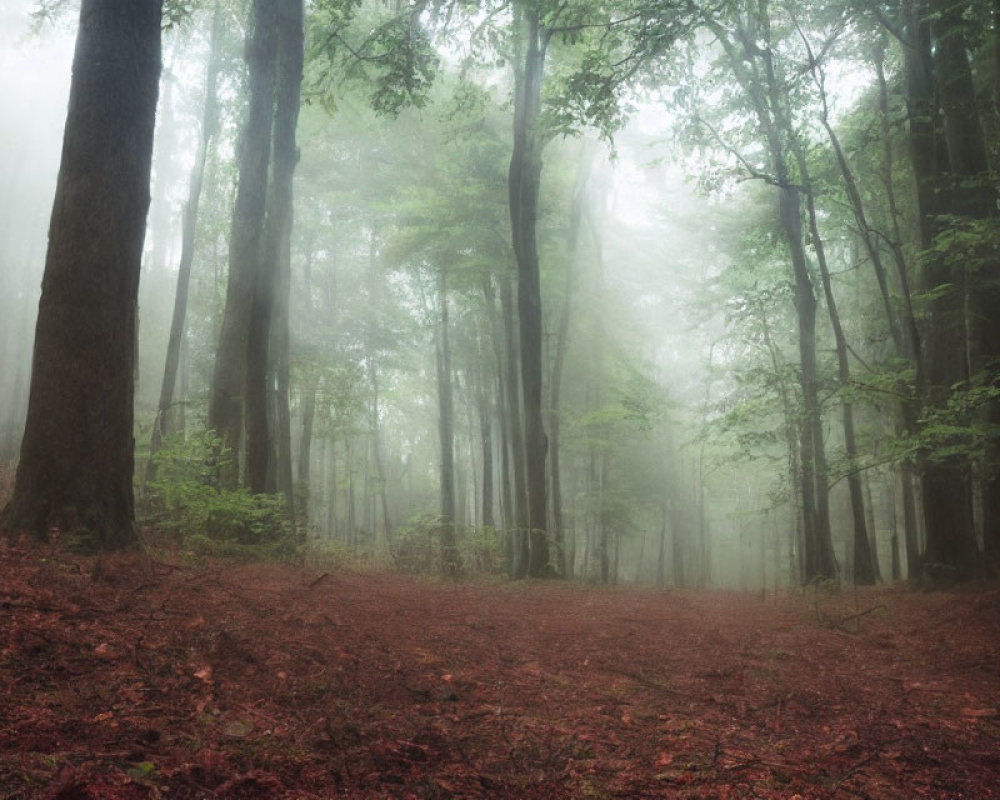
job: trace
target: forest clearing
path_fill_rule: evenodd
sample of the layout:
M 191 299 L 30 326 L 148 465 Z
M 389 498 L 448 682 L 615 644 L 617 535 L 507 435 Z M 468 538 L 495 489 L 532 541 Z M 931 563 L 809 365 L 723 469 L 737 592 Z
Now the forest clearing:
M 9 546 L 2 551 L 0 684 L 0 797 L 7 798 L 647 798 L 992 798 L 1000 796 L 1000 592 L 994 589 L 920 593 L 901 588 L 843 590 L 811 589 L 769 594 L 586 586 L 564 582 L 472 582 L 419 579 L 385 573 L 270 565 L 177 567 L 131 555 L 99 561 Z

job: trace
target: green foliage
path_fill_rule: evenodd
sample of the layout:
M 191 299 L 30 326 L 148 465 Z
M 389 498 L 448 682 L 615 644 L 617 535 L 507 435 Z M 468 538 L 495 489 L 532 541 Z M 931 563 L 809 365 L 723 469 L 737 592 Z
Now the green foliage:
M 404 525 L 396 530 L 390 554 L 396 569 L 407 574 L 435 574 L 439 572 L 442 561 L 441 552 L 441 535 L 447 522 L 439 515 L 425 513 L 415 515 Z M 460 570 L 468 573 L 486 575 L 498 575 L 504 573 L 504 558 L 503 533 L 493 528 L 472 528 L 456 525 L 455 532 Z
M 307 41 L 307 60 L 310 65 L 305 77 L 306 98 L 317 97 L 329 110 L 333 110 L 346 82 L 364 86 L 369 93 L 369 105 L 378 113 L 396 117 L 407 106 L 424 107 L 438 70 L 439 59 L 429 35 L 420 21 L 421 4 L 402 4 L 390 13 L 387 6 L 351 1 L 319 0 L 311 9 Z
M 218 469 L 229 457 L 217 435 L 211 431 L 187 437 L 179 436 L 168 437 L 160 451 L 153 457 L 157 467 L 157 479 L 148 484 L 146 520 L 152 529 L 195 554 L 255 558 L 289 558 L 296 553 L 295 539 L 284 513 L 284 498 L 280 495 L 254 495 L 244 488 L 230 491 L 219 489 L 216 484 Z

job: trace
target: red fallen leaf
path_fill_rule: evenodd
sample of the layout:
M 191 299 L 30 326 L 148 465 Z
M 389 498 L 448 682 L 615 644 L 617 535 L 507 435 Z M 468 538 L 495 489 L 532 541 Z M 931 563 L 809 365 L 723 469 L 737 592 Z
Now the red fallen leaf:
M 200 679 L 203 683 L 211 685 L 214 682 L 212 678 L 212 667 L 207 665 L 194 672 L 194 676 Z
M 110 660 L 114 658 L 115 654 L 111 646 L 107 642 L 103 642 L 96 647 L 95 647 L 93 652 L 95 656 L 103 660 Z
M 970 708 L 964 708 L 960 710 L 964 716 L 978 718 L 988 718 L 997 716 L 998 712 L 996 708 L 986 708 L 982 709 Z

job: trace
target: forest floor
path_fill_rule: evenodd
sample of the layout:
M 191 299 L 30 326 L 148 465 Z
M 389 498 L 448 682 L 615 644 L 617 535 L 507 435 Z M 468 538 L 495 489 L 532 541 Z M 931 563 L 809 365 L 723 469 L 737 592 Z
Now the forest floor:
M 903 588 L 776 595 L 587 587 L 557 582 L 438 582 L 394 575 L 260 565 L 173 567 L 136 557 L 97 561 L 6 545 L 0 556 L 0 798 L 504 798 L 924 798 L 1000 798 L 1000 591 L 987 589 L 920 594 Z

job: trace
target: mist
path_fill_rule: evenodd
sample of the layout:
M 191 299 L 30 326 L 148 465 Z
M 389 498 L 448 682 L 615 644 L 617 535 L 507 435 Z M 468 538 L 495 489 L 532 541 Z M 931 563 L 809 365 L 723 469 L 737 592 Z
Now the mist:
M 536 529 L 554 548 L 546 566 L 559 575 L 595 582 L 775 590 L 819 577 L 853 580 L 858 543 L 868 541 L 877 577 L 899 579 L 922 544 L 925 529 L 910 507 L 919 488 L 905 468 L 912 451 L 875 386 L 895 367 L 877 291 L 898 307 L 906 291 L 895 276 L 879 285 L 849 212 L 824 123 L 843 136 L 873 226 L 890 226 L 874 138 L 878 123 L 873 66 L 848 48 L 829 56 L 830 87 L 800 71 L 789 123 L 802 149 L 769 155 L 760 123 L 718 49 L 703 32 L 678 45 L 688 61 L 665 54 L 643 81 L 619 91 L 620 118 L 563 121 L 544 139 L 536 231 L 541 303 L 541 417 L 544 427 L 546 518 L 526 526 L 515 476 L 520 458 L 513 429 L 521 425 L 529 373 L 520 369 L 518 273 L 523 246 L 511 238 L 507 183 L 512 144 L 510 79 L 500 61 L 467 66 L 463 42 L 426 33 L 441 73 L 403 92 L 376 71 L 355 70 L 314 43 L 326 13 L 320 5 L 307 22 L 311 42 L 299 115 L 287 284 L 270 289 L 288 307 L 272 328 L 265 390 L 272 428 L 262 496 L 281 497 L 287 523 L 302 547 L 408 571 L 437 571 L 440 558 L 474 572 L 516 574 Z M 139 300 L 135 409 L 136 483 L 140 524 L 150 540 L 191 523 L 165 484 L 208 458 L 209 409 L 226 304 L 247 90 L 243 12 L 224 11 L 216 29 L 203 8 L 167 28 Z M 15 465 L 27 407 L 32 340 L 70 76 L 72 14 L 32 27 L 29 3 L 5 3 L 0 36 L 0 264 L 6 288 L 0 300 L 0 458 Z M 194 196 L 198 209 L 175 381 L 159 409 L 185 233 L 182 219 Z M 801 201 L 802 272 L 792 272 L 776 192 L 792 185 L 779 171 L 794 172 Z M 813 281 L 815 375 L 804 378 L 801 282 Z M 200 166 L 207 72 L 214 62 L 216 119 Z M 827 566 L 808 561 L 813 522 L 828 517 Z M 912 258 L 915 246 L 886 235 L 872 254 Z M 840 407 L 853 401 L 857 432 L 844 433 Z M 568 72 L 574 64 L 570 42 L 554 62 Z M 895 159 L 901 158 L 900 133 L 887 129 Z M 913 213 L 907 201 L 894 199 L 897 215 Z M 821 267 L 833 276 L 828 295 L 822 290 Z M 984 547 L 989 534 L 980 526 L 970 535 Z M 152 478 L 159 457 L 171 478 Z M 826 316 L 834 298 L 843 322 Z M 898 96 L 882 112 L 900 114 Z M 829 509 L 812 510 L 816 492 Z M 229 447 L 254 439 L 246 430 Z M 200 194 L 190 194 L 196 168 Z M 910 175 L 896 164 L 898 183 Z

